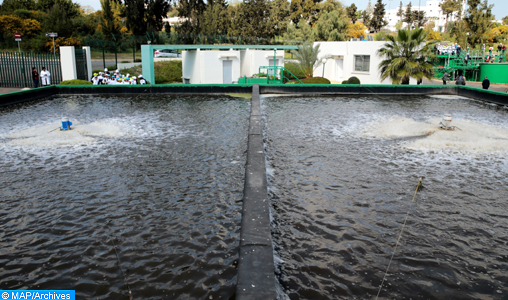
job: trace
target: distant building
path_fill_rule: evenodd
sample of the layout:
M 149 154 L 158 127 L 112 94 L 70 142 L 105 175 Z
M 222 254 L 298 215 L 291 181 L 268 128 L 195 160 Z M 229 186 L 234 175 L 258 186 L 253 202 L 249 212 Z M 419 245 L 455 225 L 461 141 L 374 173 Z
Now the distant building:
M 426 1 L 426 5 L 418 6 L 419 2 L 413 3 L 412 1 L 412 10 L 420 11 L 424 11 L 426 16 L 429 20 L 429 22 L 434 22 L 435 24 L 434 30 L 440 32 L 444 32 L 446 21 L 446 15 L 442 11 L 439 5 L 445 1 L 443 0 L 430 0 Z M 397 7 L 387 10 L 385 15 L 385 19 L 388 23 L 385 28 L 395 32 L 397 22 L 401 20 L 401 17 L 397 16 L 399 9 L 398 4 Z M 466 7 L 466 0 L 459 0 L 462 1 L 462 11 L 464 14 Z M 453 21 L 457 20 L 456 14 L 452 14 L 447 21 Z M 403 11 L 406 12 L 406 6 L 403 6 Z M 404 23 L 404 27 L 408 25 Z
M 261 66 L 284 66 L 284 51 L 277 51 L 274 63 L 274 50 L 268 50 L 244 49 L 239 49 L 232 45 L 230 49 L 223 49 L 220 51 L 204 50 L 202 49 L 183 51 L 182 60 L 183 79 L 184 83 L 197 84 L 227 84 L 238 83 L 238 79 L 245 76 L 249 77 L 258 73 Z
M 324 73 L 324 77 L 335 83 L 339 83 L 354 76 L 360 79 L 361 84 L 391 84 L 391 80 L 386 80 L 382 81 L 380 77 L 379 65 L 382 60 L 377 54 L 377 50 L 383 46 L 386 42 L 382 41 L 344 41 L 342 42 L 315 42 L 314 45 L 320 44 L 320 51 L 319 58 L 320 62 L 314 71 L 314 77 L 321 77 Z M 325 63 L 322 62 L 323 59 L 327 59 Z

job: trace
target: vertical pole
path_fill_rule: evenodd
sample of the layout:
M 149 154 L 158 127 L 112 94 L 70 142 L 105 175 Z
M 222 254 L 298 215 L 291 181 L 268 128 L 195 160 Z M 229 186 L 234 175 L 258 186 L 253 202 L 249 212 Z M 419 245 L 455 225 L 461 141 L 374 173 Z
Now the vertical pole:
M 132 36 L 131 34 L 130 37 L 132 39 L 133 45 L 133 64 L 135 61 L 135 40 Z
M 21 54 L 20 47 L 20 43 L 18 40 L 18 49 L 20 54 Z
M 53 38 L 52 36 L 53 41 L 53 45 L 54 55 L 56 57 L 55 42 L 54 36 Z
M 276 48 L 274 48 L 274 67 L 273 72 L 274 70 L 273 74 L 275 80 L 276 70 Z

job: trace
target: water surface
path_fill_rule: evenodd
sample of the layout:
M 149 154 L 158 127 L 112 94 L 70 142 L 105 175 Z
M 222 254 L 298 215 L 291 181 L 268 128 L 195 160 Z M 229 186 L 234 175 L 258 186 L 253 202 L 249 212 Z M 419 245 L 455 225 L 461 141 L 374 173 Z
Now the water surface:
M 276 255 L 278 281 L 281 289 L 280 298 L 299 299 L 375 299 L 407 214 L 410 213 L 387 277 L 380 295 L 380 299 L 506 299 L 508 295 L 508 189 L 506 182 L 508 171 L 507 149 L 502 147 L 483 147 L 484 140 L 471 140 L 457 132 L 448 136 L 454 142 L 417 143 L 433 136 L 421 131 L 423 123 L 434 124 L 445 113 L 452 113 L 455 121 L 479 123 L 479 130 L 494 128 L 505 135 L 508 130 L 508 115 L 505 109 L 469 100 L 449 98 L 379 96 L 371 97 L 265 97 L 263 104 L 270 195 L 272 202 L 272 228 Z M 424 176 L 424 188 L 412 199 L 420 176 Z M 401 134 L 396 128 L 407 125 L 400 119 L 411 120 Z M 488 137 L 505 143 L 503 134 Z M 384 132 L 379 128 L 389 128 Z
M 131 290 L 133 299 L 229 299 L 235 295 L 241 205 L 250 102 L 225 96 L 177 96 L 165 95 L 103 96 L 82 96 L 60 96 L 0 110 L 0 182 L 0 238 L 0 289 L 67 289 L 76 291 L 76 299 L 127 299 Z M 76 129 L 70 132 L 50 131 L 57 127 L 62 116 L 69 117 Z

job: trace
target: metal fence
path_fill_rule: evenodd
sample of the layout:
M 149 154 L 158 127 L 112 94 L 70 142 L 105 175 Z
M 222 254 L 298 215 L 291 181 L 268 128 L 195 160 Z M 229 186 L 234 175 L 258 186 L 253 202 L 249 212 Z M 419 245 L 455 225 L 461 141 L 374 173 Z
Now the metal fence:
M 50 72 L 51 84 L 57 84 L 61 82 L 62 78 L 60 60 L 60 55 L 55 56 L 53 53 L 7 52 L 0 52 L 0 87 L 18 87 L 22 88 L 27 87 L 31 88 L 34 87 L 34 83 L 32 79 L 32 68 L 35 67 L 39 74 L 43 66 Z

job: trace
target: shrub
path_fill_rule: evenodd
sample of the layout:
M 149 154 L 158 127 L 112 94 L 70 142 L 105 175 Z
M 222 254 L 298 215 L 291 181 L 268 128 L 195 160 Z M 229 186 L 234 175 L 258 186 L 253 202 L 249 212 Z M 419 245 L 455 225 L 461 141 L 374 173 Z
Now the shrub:
M 121 61 L 121 63 L 130 63 L 130 61 L 124 60 L 125 61 Z
M 295 76 L 299 79 L 306 78 L 305 72 L 301 70 L 297 63 L 285 63 L 285 68 L 289 71 Z M 295 79 L 294 78 L 293 76 L 289 74 L 286 70 L 284 70 L 283 75 L 291 80 Z
M 348 79 L 348 84 L 360 84 L 360 80 L 357 77 L 353 76 Z
M 134 62 L 142 62 L 142 60 L 140 59 L 135 59 Z
M 348 84 L 348 80 L 344 80 L 343 82 L 342 80 L 342 84 Z
M 312 78 L 301 79 L 301 81 L 305 84 L 330 84 L 330 82 L 328 79 L 320 77 L 310 77 Z
M 163 61 L 155 63 L 154 69 L 155 73 L 155 84 L 165 84 L 177 82 L 183 82 L 182 77 L 182 60 L 174 60 L 172 61 Z
M 72 79 L 74 80 L 67 80 L 60 82 L 59 86 L 60 85 L 92 85 L 93 83 L 89 81 L 77 79 Z

